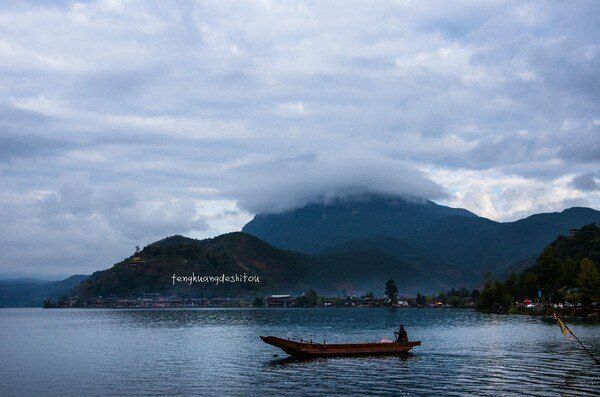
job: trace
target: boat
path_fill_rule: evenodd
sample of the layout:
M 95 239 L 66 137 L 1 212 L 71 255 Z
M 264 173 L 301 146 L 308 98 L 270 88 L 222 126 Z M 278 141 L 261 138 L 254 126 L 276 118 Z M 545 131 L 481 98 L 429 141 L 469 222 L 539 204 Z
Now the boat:
M 414 347 L 422 345 L 420 341 L 398 342 L 353 343 L 340 344 L 314 343 L 311 341 L 298 341 L 271 336 L 259 336 L 265 343 L 280 348 L 289 355 L 295 358 L 306 358 L 327 357 L 371 355 L 396 355 L 406 353 Z

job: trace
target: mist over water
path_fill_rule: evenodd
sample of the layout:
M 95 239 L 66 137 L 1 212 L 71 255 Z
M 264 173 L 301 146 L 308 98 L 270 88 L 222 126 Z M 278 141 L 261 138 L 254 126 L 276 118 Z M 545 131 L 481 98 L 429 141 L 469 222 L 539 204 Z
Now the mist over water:
M 51 396 L 110 395 L 353 395 L 369 393 L 379 395 L 564 395 L 598 395 L 600 391 L 600 369 L 575 343 L 564 340 L 556 324 L 541 318 L 487 315 L 468 310 L 433 309 L 254 309 L 89 310 L 2 309 L 0 313 L 0 381 L 2 395 L 47 395 Z M 391 336 L 400 323 L 405 324 L 411 340 L 422 340 L 422 345 L 406 356 L 320 359 L 305 361 L 291 360 L 281 351 L 260 341 L 259 335 L 273 335 L 331 342 L 372 341 Z M 600 354 L 600 329 L 598 325 L 570 324 L 573 330 L 594 354 Z

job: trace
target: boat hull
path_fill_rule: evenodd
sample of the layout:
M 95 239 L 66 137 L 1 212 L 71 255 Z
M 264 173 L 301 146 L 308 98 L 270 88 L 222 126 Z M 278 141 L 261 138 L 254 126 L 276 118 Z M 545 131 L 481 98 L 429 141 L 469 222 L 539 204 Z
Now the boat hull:
M 420 341 L 393 343 L 366 343 L 344 344 L 328 344 L 301 342 L 294 341 L 271 336 L 260 336 L 265 343 L 272 345 L 281 349 L 289 355 L 296 358 L 328 357 L 351 356 L 394 355 L 402 354 L 407 352 L 414 347 L 421 345 Z

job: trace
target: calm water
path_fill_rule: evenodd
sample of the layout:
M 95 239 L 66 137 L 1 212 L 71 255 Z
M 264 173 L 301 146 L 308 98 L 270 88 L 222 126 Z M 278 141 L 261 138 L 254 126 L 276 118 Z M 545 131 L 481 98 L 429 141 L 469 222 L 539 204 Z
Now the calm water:
M 73 310 L 1 309 L 0 314 L 0 394 L 5 395 L 259 395 L 474 395 L 600 395 L 600 369 L 573 343 L 565 341 L 556 325 L 538 318 L 484 315 L 472 311 L 437 309 L 215 309 L 185 310 Z M 333 341 L 377 340 L 384 336 L 391 337 L 399 322 L 405 324 L 411 339 L 421 340 L 423 344 L 407 357 L 340 358 L 297 361 L 286 359 L 284 353 L 261 342 L 257 336 L 265 334 Z M 600 356 L 600 326 L 572 324 L 572 329 Z

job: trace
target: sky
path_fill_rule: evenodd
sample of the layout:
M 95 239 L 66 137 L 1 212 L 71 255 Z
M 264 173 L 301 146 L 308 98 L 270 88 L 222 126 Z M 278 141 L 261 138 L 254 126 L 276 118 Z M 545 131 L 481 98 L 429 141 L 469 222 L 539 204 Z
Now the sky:
M 77 2 L 0 2 L 0 276 L 58 277 L 103 269 L 132 254 L 134 248 L 175 233 L 201 238 L 238 230 L 257 213 L 286 211 L 318 199 L 365 191 L 430 199 L 438 203 L 463 208 L 497 221 L 510 221 L 540 212 L 559 211 L 576 205 L 600 209 L 600 1 L 484 1 L 314 1 L 117 2 L 111 1 Z

